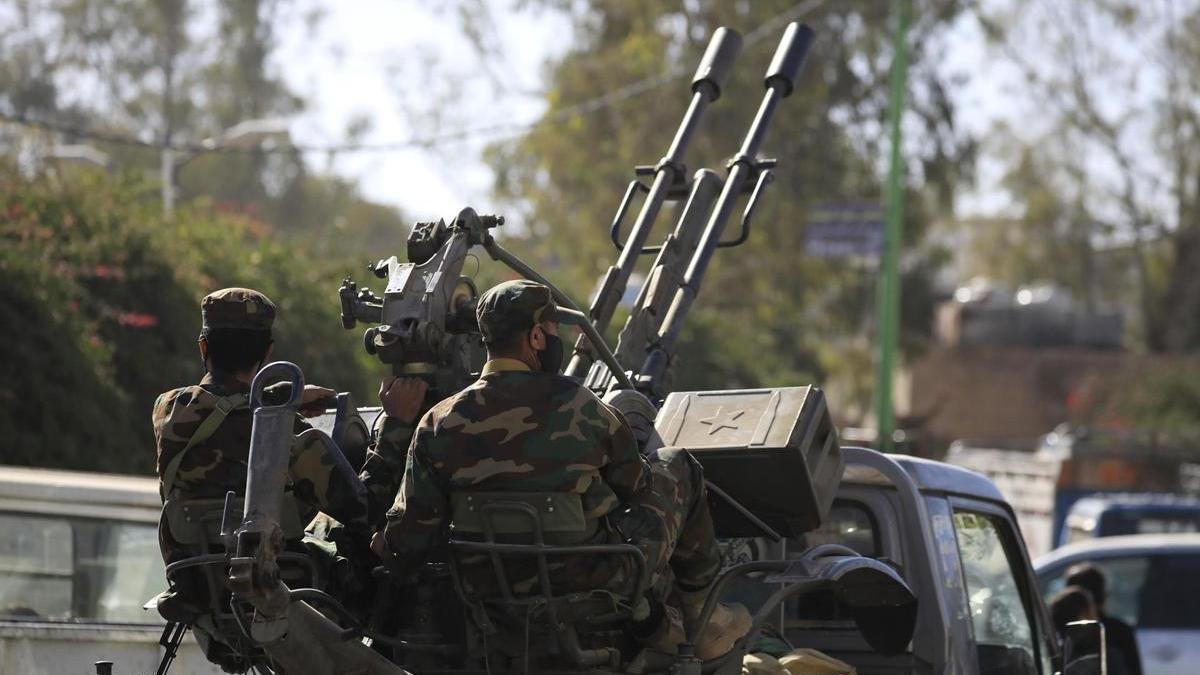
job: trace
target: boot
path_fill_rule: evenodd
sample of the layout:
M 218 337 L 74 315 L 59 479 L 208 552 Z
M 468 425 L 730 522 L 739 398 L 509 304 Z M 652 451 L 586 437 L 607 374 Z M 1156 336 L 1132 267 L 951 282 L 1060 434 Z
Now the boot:
M 640 635 L 635 632 L 635 636 L 642 645 L 674 656 L 678 651 L 678 647 L 685 639 L 685 632 L 681 612 L 674 607 L 660 604 L 656 607 L 661 611 L 654 612 L 651 618 L 644 620 L 644 624 L 656 623 L 651 633 Z
M 695 639 L 694 649 L 696 657 L 703 661 L 708 661 L 727 654 L 734 646 L 736 642 L 748 633 L 752 624 L 751 615 L 743 605 L 735 603 L 718 603 L 706 624 Z M 689 623 L 697 620 L 703 609 L 707 594 L 706 590 L 692 593 L 681 593 L 684 615 Z

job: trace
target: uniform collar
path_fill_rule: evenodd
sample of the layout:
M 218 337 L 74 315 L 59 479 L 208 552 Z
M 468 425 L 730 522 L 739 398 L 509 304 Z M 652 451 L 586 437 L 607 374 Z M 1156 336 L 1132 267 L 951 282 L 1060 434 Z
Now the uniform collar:
M 235 392 L 248 392 L 251 388 L 232 374 L 221 370 L 214 369 L 206 373 L 200 383 L 202 385 L 211 384 Z
M 530 372 L 531 368 L 526 364 L 518 359 L 506 358 L 495 358 L 486 362 L 482 369 L 481 376 L 486 376 L 493 373 L 510 372 Z

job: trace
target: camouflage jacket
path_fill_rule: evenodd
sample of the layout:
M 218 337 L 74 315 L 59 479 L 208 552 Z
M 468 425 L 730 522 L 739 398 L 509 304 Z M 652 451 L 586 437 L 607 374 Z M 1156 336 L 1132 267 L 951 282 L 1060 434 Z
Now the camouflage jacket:
M 369 521 L 373 529 L 383 528 L 385 514 L 392 504 L 399 489 L 404 472 L 408 450 L 414 431 L 414 425 L 389 416 L 385 413 L 378 419 L 374 441 L 367 453 L 360 477 L 367 490 Z
M 530 371 L 523 363 L 506 358 L 488 362 L 479 380 L 456 395 L 436 404 L 420 421 L 412 441 L 400 490 L 388 515 L 385 533 L 389 565 L 403 578 L 421 564 L 448 524 L 450 493 L 457 491 L 571 492 L 580 494 L 586 518 L 604 519 L 648 485 L 649 469 L 626 422 L 586 389 L 567 377 Z M 569 577 L 581 581 L 603 571 L 578 569 Z
M 292 446 L 289 461 L 290 490 L 301 508 L 300 518 L 305 522 L 319 511 L 327 513 L 351 529 L 365 530 L 368 526 L 367 498 L 361 482 L 342 458 L 334 458 L 319 441 L 297 439 Z M 244 493 L 253 417 L 248 407 L 233 409 L 209 438 L 192 447 L 182 459 L 169 497 L 192 498 L 221 498 L 228 490 Z M 157 471 L 161 482 L 165 470 L 175 456 L 182 451 L 202 421 L 211 414 L 220 398 L 239 393 L 249 394 L 249 387 L 227 373 L 209 373 L 198 385 L 171 390 L 159 396 L 154 407 L 152 419 L 157 445 Z M 165 558 L 170 559 L 183 551 L 170 537 L 164 522 L 160 532 Z M 307 430 L 310 426 L 297 415 L 295 434 Z

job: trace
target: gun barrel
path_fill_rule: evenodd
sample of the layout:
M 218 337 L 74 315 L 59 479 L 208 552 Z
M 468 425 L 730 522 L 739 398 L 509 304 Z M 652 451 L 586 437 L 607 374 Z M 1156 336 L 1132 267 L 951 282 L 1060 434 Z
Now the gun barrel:
M 709 213 L 721 191 L 723 180 L 717 173 L 709 169 L 700 169 L 693 175 L 691 191 L 673 233 L 668 235 L 657 256 L 618 338 L 615 355 L 619 363 L 635 365 L 642 364 L 649 354 L 656 349 L 662 321 L 678 289 L 682 286 L 684 268 L 696 246 L 707 222 Z M 594 390 L 607 390 L 611 383 L 611 373 L 602 363 L 594 363 L 584 384 Z M 665 397 L 665 380 L 661 378 L 637 379 L 634 386 L 655 400 Z
M 788 26 L 768 70 L 764 83 L 767 90 L 738 152 L 729 162 L 729 171 L 723 190 L 711 214 L 700 241 L 684 275 L 684 285 L 678 291 L 664 320 L 660 341 L 663 348 L 670 350 L 677 339 L 685 317 L 699 290 L 700 283 L 720 240 L 725 223 L 745 185 L 762 171 L 757 156 L 779 101 L 791 93 L 794 80 L 804 62 L 812 42 L 812 30 L 794 22 Z
M 719 97 L 742 45 L 742 39 L 739 33 L 724 27 L 719 27 L 714 34 L 693 77 L 692 88 L 694 93 L 703 88 L 710 88 L 709 100 L 714 101 Z
M 768 68 L 764 83 L 768 88 L 774 85 L 781 87 L 783 97 L 790 95 L 794 87 L 794 81 L 798 75 L 806 59 L 815 35 L 812 29 L 806 25 L 793 22 L 788 26 Z
M 682 159 L 707 105 L 719 97 L 721 88 L 741 47 L 741 36 L 735 31 L 721 27 L 714 34 L 693 80 L 691 100 L 666 154 L 656 166 L 654 179 L 616 264 L 609 268 L 591 305 L 588 314 L 597 332 L 602 334 L 606 331 L 655 221 L 672 187 L 682 184 L 687 178 Z M 566 372 L 571 376 L 581 377 L 594 360 L 593 346 L 586 336 L 581 336 L 575 345 L 574 354 Z

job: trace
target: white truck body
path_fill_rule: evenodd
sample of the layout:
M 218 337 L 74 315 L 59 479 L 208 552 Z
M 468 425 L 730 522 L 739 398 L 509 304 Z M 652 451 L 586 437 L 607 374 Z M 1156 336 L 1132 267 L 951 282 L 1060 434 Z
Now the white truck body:
M 120 673 L 154 673 L 163 652 L 159 642 L 165 623 L 156 613 L 141 609 L 141 605 L 166 585 L 157 540 L 157 524 L 161 507 L 156 479 L 17 467 L 0 468 L 0 672 L 27 675 L 55 675 L 94 672 L 94 662 L 102 658 L 120 664 Z M 185 638 L 171 671 L 176 675 L 210 675 L 221 672 L 206 660 L 193 638 Z

